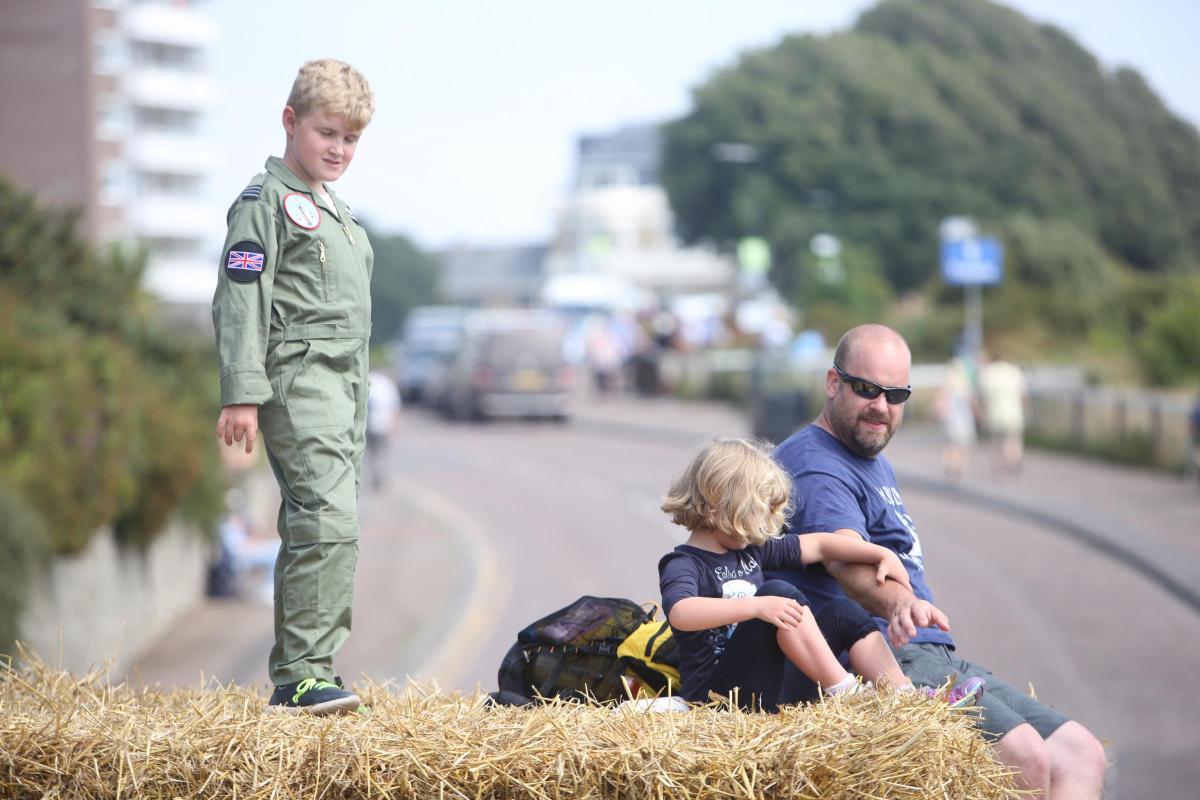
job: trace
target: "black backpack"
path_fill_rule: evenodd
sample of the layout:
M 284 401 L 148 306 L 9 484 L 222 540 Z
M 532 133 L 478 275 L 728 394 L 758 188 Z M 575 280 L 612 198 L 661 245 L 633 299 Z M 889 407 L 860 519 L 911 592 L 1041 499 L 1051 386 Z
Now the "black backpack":
M 517 641 L 504 656 L 498 674 L 499 691 L 491 695 L 494 702 L 506 705 L 526 705 L 540 698 L 584 701 L 589 698 L 603 703 L 624 701 L 640 682 L 651 695 L 677 692 L 679 679 L 676 645 L 668 622 L 654 619 L 655 609 L 646 610 L 628 599 L 583 596 L 571 604 L 540 619 L 518 632 Z M 633 679 L 629 685 L 622 678 Z

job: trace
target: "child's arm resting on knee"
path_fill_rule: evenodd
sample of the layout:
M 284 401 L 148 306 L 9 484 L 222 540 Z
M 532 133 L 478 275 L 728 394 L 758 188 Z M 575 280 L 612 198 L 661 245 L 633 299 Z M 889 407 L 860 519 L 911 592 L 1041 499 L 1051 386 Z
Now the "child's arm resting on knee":
M 754 619 L 760 619 L 782 629 L 791 629 L 801 625 L 806 608 L 791 598 L 772 596 L 755 596 L 720 598 L 694 596 L 678 600 L 671 609 L 668 619 L 673 628 L 683 631 L 692 631 L 709 629 Z
M 911 586 L 907 572 L 895 553 L 886 548 L 866 542 L 856 536 L 847 536 L 829 533 L 808 533 L 799 535 L 801 562 L 806 565 L 817 562 L 842 562 L 872 564 L 876 565 L 876 583 L 881 586 L 890 577 L 911 591 Z

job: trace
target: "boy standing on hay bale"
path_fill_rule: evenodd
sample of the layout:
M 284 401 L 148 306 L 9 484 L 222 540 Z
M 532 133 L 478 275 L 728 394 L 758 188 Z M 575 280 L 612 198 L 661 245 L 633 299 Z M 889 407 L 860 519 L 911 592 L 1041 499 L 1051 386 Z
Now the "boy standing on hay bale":
M 873 570 L 848 562 L 771 574 L 805 590 L 817 603 L 845 598 L 843 590 L 874 614 L 879 628 L 888 631 L 903 671 L 917 683 L 934 687 L 954 678 L 985 677 L 987 684 L 977 703 L 982 710 L 979 724 L 1003 762 L 1018 772 L 1018 783 L 1054 798 L 1099 798 L 1106 766 L 1103 747 L 1089 730 L 956 654 L 946 618 L 932 603 L 932 595 L 926 583 L 922 550 L 913 520 L 906 511 L 892 467 L 882 451 L 902 421 L 904 404 L 910 395 L 909 376 L 912 356 L 904 339 L 895 331 L 880 325 L 862 325 L 847 332 L 837 346 L 832 367 L 826 373 L 824 408 L 814 423 L 792 435 L 778 447 L 773 456 L 791 474 L 799 499 L 789 523 L 790 532 L 832 531 L 856 542 L 873 542 L 898 553 L 907 571 L 913 592 L 895 582 L 878 585 Z
M 846 599 L 825 605 L 814 614 L 803 594 L 783 580 L 764 581 L 763 569 L 805 565 L 831 558 L 867 565 L 880 585 L 889 579 L 908 587 L 908 576 L 895 554 L 883 547 L 825 533 L 782 537 L 781 530 L 789 508 L 789 477 L 772 459 L 765 444 L 734 438 L 717 438 L 705 444 L 673 483 L 661 508 L 690 533 L 688 540 L 658 562 L 663 608 L 675 633 L 678 646 L 682 699 L 705 703 L 711 691 L 723 696 L 736 691 L 740 706 L 775 712 L 781 704 L 815 699 L 821 690 L 828 695 L 857 692 L 863 687 L 839 662 L 834 652 L 847 651 L 853 669 L 876 682 L 904 690 L 913 690 L 872 618 L 856 604 Z M 791 661 L 812 683 L 784 685 L 785 664 Z M 954 702 L 964 704 L 974 693 L 960 690 Z
M 254 177 L 227 213 L 228 231 L 212 309 L 219 356 L 222 410 L 215 431 L 228 447 L 243 440 L 249 454 L 260 431 L 283 498 L 277 522 L 282 544 L 275 568 L 275 642 L 269 657 L 269 674 L 275 689 L 270 704 L 283 711 L 322 714 L 356 711 L 361 699 L 340 687 L 332 661 L 350 633 L 353 581 L 358 551 L 357 496 L 361 480 L 368 387 L 368 346 L 373 255 L 367 236 L 347 206 L 326 187 L 345 172 L 374 110 L 374 97 L 363 75 L 345 63 L 325 58 L 302 65 L 281 116 L 287 140 L 283 158 L 269 157 L 264 172 Z

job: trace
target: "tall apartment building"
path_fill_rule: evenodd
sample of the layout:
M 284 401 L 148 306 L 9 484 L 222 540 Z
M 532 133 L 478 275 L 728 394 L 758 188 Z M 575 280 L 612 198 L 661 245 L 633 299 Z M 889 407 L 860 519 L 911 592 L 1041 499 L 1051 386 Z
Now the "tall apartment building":
M 209 300 L 216 274 L 210 241 L 220 236 L 221 210 L 207 208 L 202 201 L 206 175 L 217 165 L 218 152 L 201 134 L 204 116 L 215 100 L 215 90 L 207 74 L 205 57 L 218 32 L 199 4 L 185 0 L 0 0 L 0 127 L 0 173 L 54 206 L 80 208 L 84 235 L 95 243 L 117 242 L 145 247 L 149 255 L 148 287 L 167 301 L 189 305 Z

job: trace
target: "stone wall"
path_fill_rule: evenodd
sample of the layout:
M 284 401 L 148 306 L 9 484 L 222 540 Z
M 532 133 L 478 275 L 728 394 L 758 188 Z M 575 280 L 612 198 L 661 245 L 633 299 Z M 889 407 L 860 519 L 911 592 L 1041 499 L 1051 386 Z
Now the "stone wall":
M 50 665 L 78 673 L 103 665 L 119 671 L 128 666 L 184 611 L 203 599 L 211 546 L 193 529 L 175 522 L 146 549 L 119 548 L 110 529 L 100 530 L 85 550 L 77 556 L 57 558 L 33 584 L 21 621 L 22 639 L 30 649 Z

